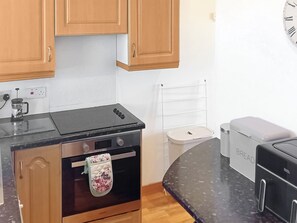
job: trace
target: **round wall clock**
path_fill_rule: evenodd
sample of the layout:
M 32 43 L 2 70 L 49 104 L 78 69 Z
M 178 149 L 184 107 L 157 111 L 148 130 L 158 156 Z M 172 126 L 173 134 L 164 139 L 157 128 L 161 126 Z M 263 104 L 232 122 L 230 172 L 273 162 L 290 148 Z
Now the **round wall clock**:
M 287 34 L 291 41 L 295 44 L 297 44 L 297 4 L 297 0 L 287 0 L 285 4 L 283 14 L 283 18 L 285 30 Z

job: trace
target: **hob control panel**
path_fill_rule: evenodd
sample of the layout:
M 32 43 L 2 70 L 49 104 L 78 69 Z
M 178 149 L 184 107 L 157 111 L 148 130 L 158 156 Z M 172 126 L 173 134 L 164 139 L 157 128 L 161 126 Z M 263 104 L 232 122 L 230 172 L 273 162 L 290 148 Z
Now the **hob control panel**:
M 125 117 L 125 115 L 118 109 L 116 107 L 113 111 L 114 113 L 122 119 L 126 118 Z

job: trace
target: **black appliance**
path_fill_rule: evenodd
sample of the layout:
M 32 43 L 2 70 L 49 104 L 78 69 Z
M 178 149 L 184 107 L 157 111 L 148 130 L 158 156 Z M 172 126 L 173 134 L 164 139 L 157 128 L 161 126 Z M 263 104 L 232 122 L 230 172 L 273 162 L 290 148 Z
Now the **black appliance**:
M 67 143 L 62 145 L 62 212 L 63 218 L 82 213 L 128 202 L 136 201 L 140 201 L 140 131 L 131 132 L 100 137 L 86 140 Z M 113 171 L 113 185 L 112 189 L 107 195 L 100 197 L 95 197 L 90 193 L 88 175 L 80 174 L 84 171 L 85 158 L 89 156 L 102 153 L 107 153 L 111 154 Z M 92 221 L 96 219 L 88 219 Z
M 261 145 L 257 146 L 256 167 L 255 194 L 258 200 L 258 208 L 261 213 L 266 208 L 283 220 L 292 223 L 297 223 L 297 139 L 291 139 L 275 143 Z
M 90 108 L 78 109 L 74 110 L 57 112 L 51 113 L 52 120 L 53 120 L 58 130 L 61 135 L 65 135 L 95 130 L 107 130 L 111 128 L 115 128 L 119 129 L 124 128 L 135 125 L 141 121 L 138 119 L 121 105 L 119 104 L 112 104 L 114 105 L 109 105 Z
M 119 104 L 104 106 L 51 113 L 51 116 L 57 128 L 61 135 L 66 136 L 85 135 L 85 138 L 66 142 L 62 144 L 62 210 L 63 222 L 77 222 L 82 221 L 76 219 L 84 219 L 84 222 L 88 222 L 113 215 L 140 209 L 141 186 L 140 173 L 141 141 L 141 129 L 144 128 L 144 124 L 127 110 Z M 108 153 L 112 156 L 113 179 L 113 185 L 112 189 L 108 194 L 101 197 L 95 197 L 90 193 L 88 175 L 82 173 L 84 169 L 85 161 L 86 157 L 103 153 Z M 108 208 L 117 207 L 115 212 L 112 208 L 112 215 L 108 209 Z M 104 132 L 116 132 L 111 134 L 104 134 Z M 100 132 L 99 136 L 96 136 L 96 132 Z M 89 137 L 91 131 L 93 137 Z

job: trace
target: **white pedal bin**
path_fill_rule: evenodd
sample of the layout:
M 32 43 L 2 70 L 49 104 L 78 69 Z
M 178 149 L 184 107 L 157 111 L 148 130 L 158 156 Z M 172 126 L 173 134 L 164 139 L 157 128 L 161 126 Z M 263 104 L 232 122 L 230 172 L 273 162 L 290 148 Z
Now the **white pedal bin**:
M 199 126 L 191 126 L 187 127 L 183 127 L 172 130 L 167 132 L 167 134 L 169 146 L 168 145 L 169 151 L 169 159 L 170 165 L 183 153 L 197 145 L 207 140 L 212 138 L 213 134 L 213 131 L 205 127 Z
M 237 171 L 248 178 L 255 183 L 256 149 L 257 145 L 276 140 L 287 138 L 291 137 L 291 132 L 286 129 L 264 120 L 256 117 L 245 117 L 243 118 L 235 119 L 230 122 L 230 166 Z

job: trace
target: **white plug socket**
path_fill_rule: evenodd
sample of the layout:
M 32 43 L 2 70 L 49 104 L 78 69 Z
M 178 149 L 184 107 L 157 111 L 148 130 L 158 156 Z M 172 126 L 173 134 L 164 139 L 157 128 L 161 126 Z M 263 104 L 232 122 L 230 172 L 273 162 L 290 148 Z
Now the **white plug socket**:
M 21 96 L 24 98 L 30 99 L 41 98 L 45 98 L 46 96 L 46 91 L 47 91 L 46 87 L 37 87 L 33 88 L 27 88 L 21 91 Z

